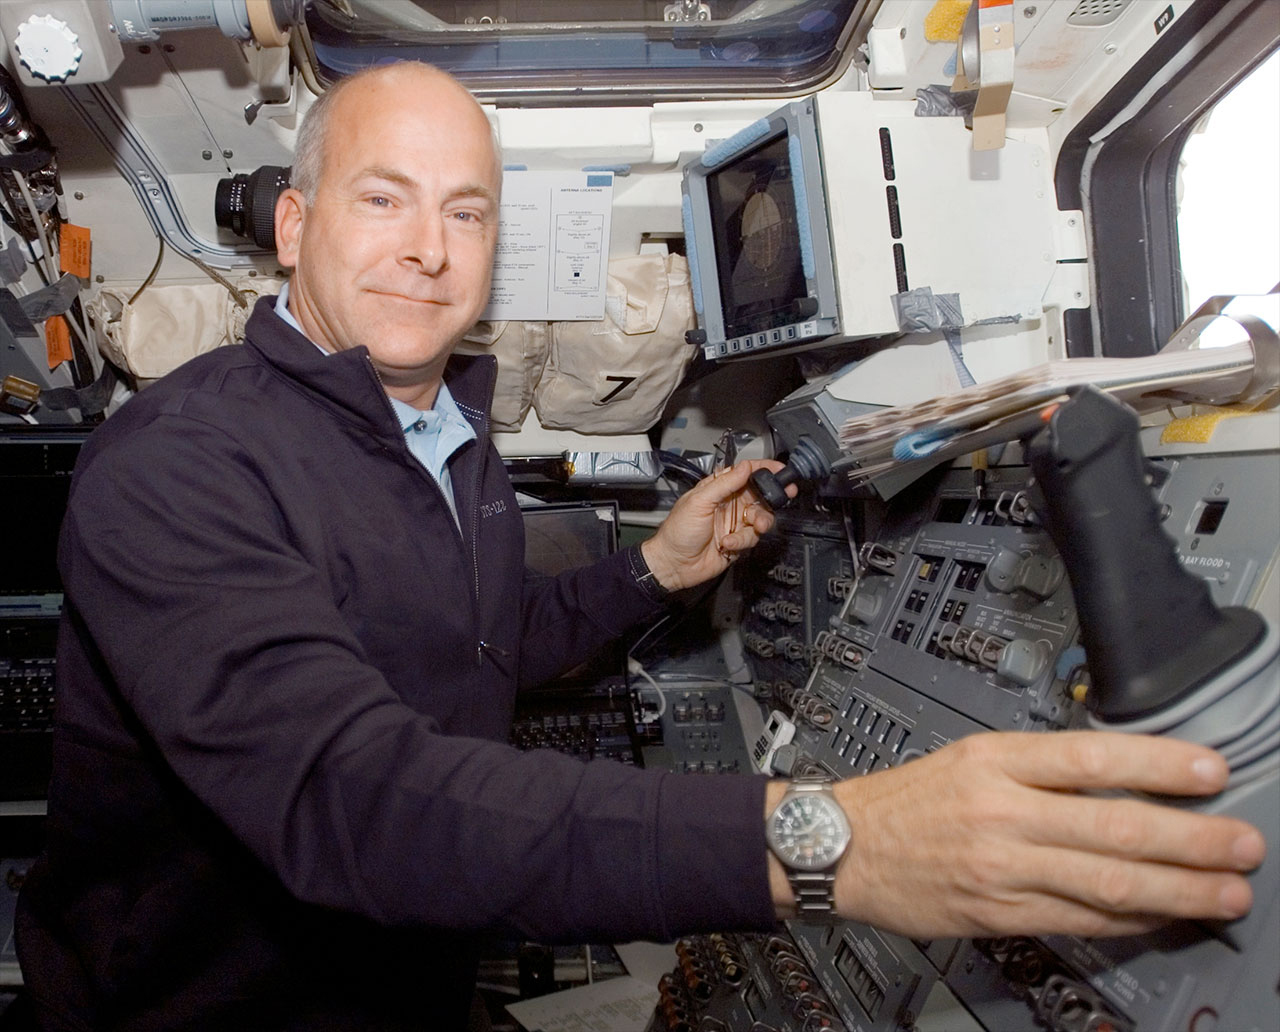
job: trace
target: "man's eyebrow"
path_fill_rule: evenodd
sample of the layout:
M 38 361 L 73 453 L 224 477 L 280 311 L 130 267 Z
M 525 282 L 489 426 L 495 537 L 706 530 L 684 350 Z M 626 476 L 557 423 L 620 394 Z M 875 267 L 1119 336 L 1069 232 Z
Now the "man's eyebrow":
M 463 187 L 453 192 L 451 196 L 455 198 L 480 198 L 488 201 L 496 206 L 498 202 L 498 197 L 492 189 L 483 185 L 477 184 Z
M 372 178 L 382 179 L 409 188 L 417 188 L 418 184 L 417 180 L 403 172 L 390 168 L 378 166 L 371 166 L 363 169 L 356 175 L 355 179 Z
M 419 186 L 418 181 L 405 173 L 395 169 L 378 166 L 372 166 L 361 170 L 355 179 L 370 178 L 380 179 L 416 190 Z M 458 188 L 449 195 L 454 198 L 480 198 L 488 201 L 496 206 L 498 202 L 497 194 L 491 188 L 481 184 L 473 184 Z

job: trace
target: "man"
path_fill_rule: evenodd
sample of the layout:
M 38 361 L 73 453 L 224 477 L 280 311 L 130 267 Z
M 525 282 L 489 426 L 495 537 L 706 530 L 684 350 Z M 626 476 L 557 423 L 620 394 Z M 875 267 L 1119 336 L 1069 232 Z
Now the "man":
M 535 590 L 522 582 L 520 514 L 485 427 L 493 363 L 449 357 L 484 305 L 497 227 L 500 169 L 484 113 L 456 82 L 426 66 L 396 65 L 350 77 L 315 104 L 301 133 L 294 184 L 276 208 L 280 261 L 294 270 L 284 303 L 261 302 L 248 324 L 246 345 L 200 357 L 130 402 L 94 434 L 78 469 L 60 553 L 68 600 L 59 655 L 60 698 L 47 850 L 23 892 L 19 950 L 33 998 L 47 1028 L 457 1029 L 465 1026 L 480 932 L 574 941 L 664 938 L 697 930 L 767 928 L 795 902 L 781 865 L 767 854 L 763 819 L 783 793 L 761 777 L 680 777 L 505 747 L 515 691 L 577 663 L 604 639 L 659 611 L 664 593 L 713 578 L 771 522 L 744 497 L 750 462 L 692 489 L 645 545 Z M 1240 822 L 1064 791 L 1121 787 L 1191 795 L 1218 790 L 1225 764 L 1207 749 L 1149 739 L 1069 735 L 979 737 L 889 772 L 836 786 L 855 831 L 833 893 L 840 913 L 920 936 L 1067 930 L 1112 934 L 1149 926 L 1155 914 L 1231 917 L 1249 908 L 1245 871 L 1261 859 L 1261 836 Z M 716 515 L 726 504 L 744 509 L 740 529 L 719 533 Z

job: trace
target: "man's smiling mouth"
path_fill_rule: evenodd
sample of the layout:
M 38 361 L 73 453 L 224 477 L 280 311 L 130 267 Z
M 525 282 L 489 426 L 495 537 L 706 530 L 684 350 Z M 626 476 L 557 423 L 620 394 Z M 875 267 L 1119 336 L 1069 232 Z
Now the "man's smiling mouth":
M 372 289 L 369 292 L 380 297 L 416 304 L 429 305 L 444 305 L 448 302 L 438 298 L 421 298 L 395 291 Z

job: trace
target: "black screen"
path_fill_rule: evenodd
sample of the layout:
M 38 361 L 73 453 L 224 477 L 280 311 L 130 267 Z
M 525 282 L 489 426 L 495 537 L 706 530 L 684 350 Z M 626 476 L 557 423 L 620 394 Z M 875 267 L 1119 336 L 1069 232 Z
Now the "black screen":
M 717 272 L 720 288 L 726 337 L 742 336 L 794 322 L 792 302 L 809 295 L 801 258 L 788 138 L 785 134 L 761 145 L 707 176 L 706 186 L 715 242 Z
M 593 504 L 568 506 L 552 505 L 524 509 L 525 539 L 525 565 L 537 574 L 549 577 L 568 569 L 588 565 L 611 554 L 616 550 L 618 530 L 617 511 L 614 506 Z
M 0 477 L 0 491 L 4 500 L 0 504 L 0 538 L 5 544 L 0 561 L 0 595 L 34 595 L 60 592 L 62 588 L 55 563 L 57 538 L 66 504 L 70 477 Z
M 619 530 L 617 505 L 613 503 L 566 503 L 537 506 L 522 509 L 525 528 L 525 565 L 532 575 L 550 578 L 566 570 L 589 565 L 617 551 Z M 585 663 L 540 688 L 549 692 L 591 693 L 607 688 L 610 681 L 616 681 L 624 668 L 624 658 L 620 646 L 614 642 Z
M 56 546 L 70 488 L 72 470 L 80 447 L 80 440 L 52 439 L 39 436 L 7 435 L 0 439 L 0 544 L 0 596 L 54 594 L 63 591 L 56 565 Z

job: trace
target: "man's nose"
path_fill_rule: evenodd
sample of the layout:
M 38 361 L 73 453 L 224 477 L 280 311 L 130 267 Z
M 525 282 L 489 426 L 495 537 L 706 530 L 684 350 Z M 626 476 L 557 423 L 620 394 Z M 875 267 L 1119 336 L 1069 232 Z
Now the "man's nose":
M 433 212 L 414 219 L 409 227 L 401 244 L 400 261 L 415 267 L 423 275 L 436 275 L 448 266 L 448 257 L 444 218 L 439 212 Z

